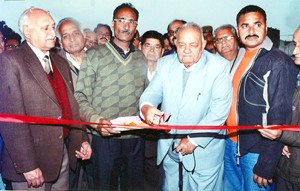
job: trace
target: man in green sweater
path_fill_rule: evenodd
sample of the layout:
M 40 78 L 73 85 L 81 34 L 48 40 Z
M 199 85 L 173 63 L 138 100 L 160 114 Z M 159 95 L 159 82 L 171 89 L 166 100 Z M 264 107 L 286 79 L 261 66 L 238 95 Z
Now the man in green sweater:
M 93 153 L 92 160 L 94 172 L 94 190 L 115 190 L 119 188 L 122 190 L 143 190 L 143 160 L 144 152 L 143 145 L 144 143 L 142 138 L 129 132 L 121 133 L 111 128 L 112 123 L 109 121 L 119 117 L 139 115 L 138 104 L 140 96 L 145 88 L 145 84 L 147 71 L 146 61 L 142 52 L 134 47 L 131 42 L 134 36 L 138 23 L 139 12 L 129 3 L 123 3 L 115 9 L 113 15 L 112 28 L 114 32 L 114 37 L 104 45 L 93 47 L 88 51 L 82 63 L 79 76 L 76 87 L 75 96 L 80 106 L 80 111 L 81 119 L 85 121 L 94 122 L 99 124 L 92 127 L 96 130 L 93 136 L 92 143 Z

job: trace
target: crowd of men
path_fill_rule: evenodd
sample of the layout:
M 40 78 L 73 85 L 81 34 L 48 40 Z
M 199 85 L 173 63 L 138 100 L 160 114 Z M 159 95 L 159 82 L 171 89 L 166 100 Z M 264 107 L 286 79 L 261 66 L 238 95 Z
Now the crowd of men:
M 123 3 L 113 10 L 111 26 L 99 23 L 94 30 L 82 28 L 80 23 L 73 18 L 63 18 L 56 25 L 49 12 L 39 8 L 27 8 L 18 19 L 23 40 L 0 33 L 0 113 L 58 119 L 63 122 L 51 123 L 45 118 L 45 123 L 0 123 L 0 131 L 3 143 L 1 154 L 1 172 L 3 180 L 0 189 L 27 190 L 154 190 L 173 191 L 177 190 L 208 191 L 235 191 L 275 190 L 279 191 L 300 190 L 299 158 L 300 152 L 299 133 L 271 127 L 285 125 L 299 125 L 300 113 L 300 80 L 299 71 L 296 66 L 300 64 L 300 28 L 296 29 L 293 40 L 295 47 L 293 54 L 294 60 L 274 46 L 267 34 L 267 15 L 263 9 L 254 5 L 249 5 L 241 9 L 236 15 L 236 28 L 231 24 L 224 24 L 214 30 L 209 26 L 201 27 L 193 22 L 175 19 L 167 26 L 167 31 L 164 35 L 154 30 L 139 34 L 138 29 L 139 12 L 131 3 Z M 149 125 L 147 129 L 121 131 L 112 121 L 120 117 L 135 117 Z M 63 123 L 64 120 L 81 120 L 91 125 L 83 125 Z M 247 125 L 250 129 L 238 129 Z M 164 126 L 167 130 L 156 130 Z M 204 128 L 213 125 L 214 129 Z

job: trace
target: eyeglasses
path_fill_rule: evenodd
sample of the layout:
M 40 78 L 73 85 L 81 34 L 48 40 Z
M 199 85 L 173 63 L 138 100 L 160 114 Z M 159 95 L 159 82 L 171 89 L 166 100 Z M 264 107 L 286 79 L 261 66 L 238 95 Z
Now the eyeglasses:
M 117 19 L 113 19 L 115 22 L 121 25 L 126 25 L 124 24 L 129 23 L 130 26 L 137 26 L 138 22 L 134 20 L 130 19 L 118 18 Z
M 5 48 L 15 49 L 19 47 L 18 45 L 8 44 L 9 45 L 5 45 Z
M 223 36 L 225 37 L 216 38 L 215 41 L 217 44 L 221 44 L 224 40 L 224 42 L 227 41 L 231 40 L 234 36 Z

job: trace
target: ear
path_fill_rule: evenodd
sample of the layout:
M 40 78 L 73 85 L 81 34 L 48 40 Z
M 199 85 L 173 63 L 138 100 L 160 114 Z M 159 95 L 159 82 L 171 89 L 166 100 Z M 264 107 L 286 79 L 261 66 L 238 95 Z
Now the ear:
M 208 41 L 203 38 L 202 43 L 202 52 L 206 46 L 207 42 Z
M 238 39 L 239 37 L 239 33 L 238 26 L 235 27 L 237 34 Z
M 163 55 L 165 50 L 164 51 L 164 47 L 163 49 L 162 47 L 161 56 Z
M 112 28 L 111 26 L 112 31 L 114 31 L 114 28 L 115 22 L 116 21 L 112 20 L 112 25 L 111 23 Z
M 23 28 L 23 32 L 25 39 L 31 38 L 30 37 L 30 30 L 28 26 L 26 25 L 24 25 Z

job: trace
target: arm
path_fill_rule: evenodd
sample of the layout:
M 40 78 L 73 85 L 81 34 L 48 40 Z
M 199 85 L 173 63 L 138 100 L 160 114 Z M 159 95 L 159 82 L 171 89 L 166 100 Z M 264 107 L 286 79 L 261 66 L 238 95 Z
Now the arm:
M 294 91 L 294 83 L 292 83 L 296 81 L 296 76 L 297 72 L 291 60 L 282 57 L 277 59 L 279 63 L 274 64 L 269 77 L 266 78 L 268 85 L 267 99 L 269 104 L 268 117 L 268 125 L 273 125 L 290 124 L 291 120 L 292 112 L 292 98 Z M 261 177 L 267 179 L 271 179 L 273 176 L 278 162 L 282 154 L 283 144 L 278 141 L 274 141 L 263 139 L 262 146 L 264 149 L 260 154 L 258 161 L 254 168 L 254 173 Z
M 94 128 L 97 129 L 102 136 L 109 136 L 112 134 L 117 134 L 121 132 L 116 131 L 111 128 L 110 129 L 111 123 L 109 120 L 102 117 L 101 117 L 91 104 L 93 100 L 93 93 L 95 85 L 95 81 L 97 80 L 97 63 L 95 63 L 91 62 L 91 56 L 93 56 L 93 54 L 87 54 L 84 58 L 82 62 L 80 72 L 77 83 L 75 89 L 75 97 L 79 105 L 80 111 L 80 116 L 82 120 L 91 122 L 96 123 L 100 123 L 97 125 L 90 125 Z
M 25 124 L 5 123 L 1 123 L 0 128 L 1 134 L 6 148 L 10 156 L 13 163 L 15 163 L 15 169 L 17 173 L 24 174 L 25 178 L 28 180 L 25 174 L 31 171 L 39 171 L 38 161 L 36 155 L 34 146 L 34 142 L 29 125 Z M 0 113 L 26 115 L 25 108 L 22 91 L 27 91 L 21 88 L 23 82 L 20 77 L 21 76 L 20 72 L 19 63 L 21 61 L 14 58 L 10 58 L 2 56 L 0 56 L 0 61 L 1 65 L 0 70 L 0 90 L 1 88 L 0 95 L 1 96 L 0 103 Z M 42 173 L 37 173 L 42 183 Z

